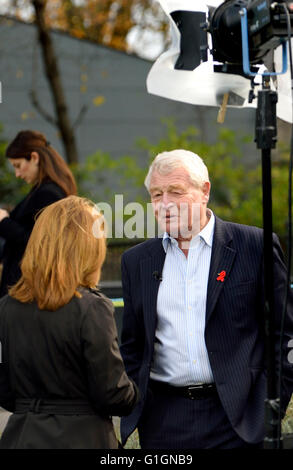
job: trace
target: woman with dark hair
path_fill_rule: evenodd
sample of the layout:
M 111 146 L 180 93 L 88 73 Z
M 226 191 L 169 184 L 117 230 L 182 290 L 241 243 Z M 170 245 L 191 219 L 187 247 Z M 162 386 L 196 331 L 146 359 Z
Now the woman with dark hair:
M 103 217 L 91 201 L 75 196 L 70 196 L 45 208 L 37 219 L 21 263 L 22 277 L 0 301 L 0 340 L 2 347 L 2 361 L 0 365 L 0 406 L 12 412 L 0 441 L 0 449 L 114 449 L 118 447 L 111 416 L 129 415 L 138 401 L 137 387 L 127 376 L 119 350 L 112 302 L 96 289 L 106 252 L 106 243 Z
M 42 133 L 36 131 L 28 130 L 19 132 L 11 143 L 7 146 L 6 156 L 14 168 L 16 177 L 23 179 L 26 183 L 32 185 L 32 189 L 26 197 L 14 208 L 10 214 L 5 209 L 0 209 L 0 235 L 5 241 L 4 251 L 2 259 L 3 267 L 0 289 L 0 297 L 6 294 L 9 287 L 17 282 L 21 274 L 19 265 L 35 222 L 36 216 L 39 210 L 67 196 L 76 194 L 76 186 L 74 178 L 66 163 L 59 154 L 50 144 Z

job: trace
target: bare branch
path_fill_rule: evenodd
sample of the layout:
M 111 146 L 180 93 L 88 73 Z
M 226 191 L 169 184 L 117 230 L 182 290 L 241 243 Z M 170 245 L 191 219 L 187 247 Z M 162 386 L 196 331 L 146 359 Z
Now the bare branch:
M 31 89 L 29 93 L 29 96 L 31 101 L 33 105 L 40 114 L 49 122 L 55 126 L 58 127 L 58 123 L 56 119 L 48 113 L 47 112 L 41 105 L 38 99 L 37 94 L 35 90 Z
M 77 128 L 81 123 L 85 115 L 89 108 L 89 106 L 85 104 L 81 107 L 81 108 L 79 113 L 72 127 L 73 127 L 73 129 Z

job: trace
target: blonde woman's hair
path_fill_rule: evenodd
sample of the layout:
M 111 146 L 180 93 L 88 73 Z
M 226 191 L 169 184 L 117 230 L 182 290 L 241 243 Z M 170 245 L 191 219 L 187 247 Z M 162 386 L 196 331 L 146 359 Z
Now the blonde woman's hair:
M 98 283 L 106 253 L 106 243 L 104 229 L 104 220 L 102 215 L 91 201 L 75 196 L 70 196 L 48 206 L 40 212 L 26 248 L 21 264 L 22 277 L 9 291 L 9 295 L 24 303 L 36 301 L 39 308 L 54 311 L 66 304 L 71 300 L 73 296 L 82 297 L 77 290 L 79 286 L 94 288 Z

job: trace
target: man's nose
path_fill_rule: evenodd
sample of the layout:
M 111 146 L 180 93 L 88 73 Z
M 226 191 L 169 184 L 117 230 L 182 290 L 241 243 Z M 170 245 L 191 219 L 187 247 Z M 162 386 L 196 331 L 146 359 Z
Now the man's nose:
M 163 208 L 167 209 L 168 207 L 171 203 L 170 197 L 167 192 L 164 192 L 162 195 L 161 204 Z

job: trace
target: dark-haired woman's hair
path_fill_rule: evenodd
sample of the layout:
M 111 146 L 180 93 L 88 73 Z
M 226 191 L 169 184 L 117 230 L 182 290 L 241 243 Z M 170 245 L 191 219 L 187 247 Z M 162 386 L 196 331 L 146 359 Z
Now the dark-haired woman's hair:
M 31 159 L 31 153 L 36 151 L 39 155 L 39 171 L 36 185 L 49 180 L 54 182 L 63 189 L 67 196 L 76 194 L 77 190 L 74 176 L 66 163 L 60 155 L 50 144 L 47 140 L 44 134 L 37 131 L 25 130 L 18 133 L 14 139 L 8 146 L 6 150 L 6 157 L 11 159 L 22 158 L 29 160 Z

